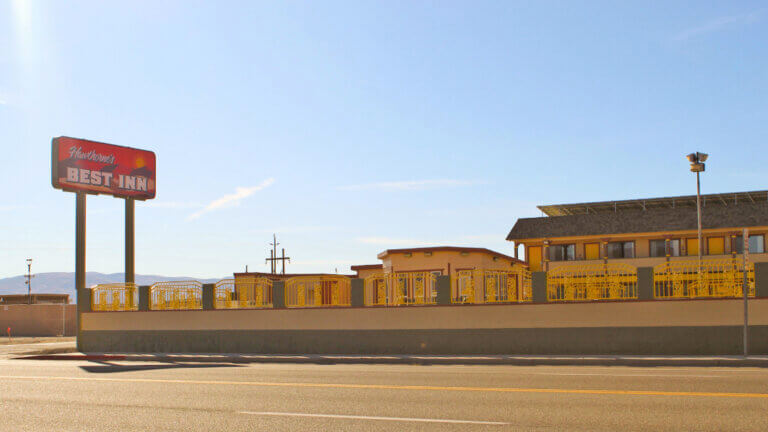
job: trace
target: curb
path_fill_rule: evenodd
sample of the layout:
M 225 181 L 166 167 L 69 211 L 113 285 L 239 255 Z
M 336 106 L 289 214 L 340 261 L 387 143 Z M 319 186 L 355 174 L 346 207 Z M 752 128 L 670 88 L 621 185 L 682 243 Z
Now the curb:
M 176 363 L 190 362 L 201 363 L 250 363 L 339 364 L 399 364 L 422 365 L 499 365 L 522 366 L 623 366 L 650 367 L 667 366 L 688 367 L 751 367 L 768 368 L 768 357 L 751 358 L 729 357 L 610 357 L 606 356 L 582 357 L 508 356 L 417 356 L 413 355 L 381 356 L 309 355 L 257 355 L 235 354 L 135 354 L 76 353 L 78 354 L 50 354 L 15 357 L 16 359 L 39 360 L 121 361 Z

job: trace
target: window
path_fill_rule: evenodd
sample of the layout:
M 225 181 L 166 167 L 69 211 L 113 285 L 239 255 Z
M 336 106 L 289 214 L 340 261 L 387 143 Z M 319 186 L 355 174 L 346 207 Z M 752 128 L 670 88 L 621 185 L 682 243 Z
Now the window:
M 653 257 L 678 256 L 680 255 L 680 239 L 671 239 L 667 242 L 666 240 L 651 240 L 649 246 L 650 256 Z M 667 251 L 667 243 L 669 248 Z
M 575 260 L 575 244 L 568 244 L 566 245 L 553 245 L 549 246 L 549 257 L 550 261 L 556 261 Z
M 627 242 L 611 242 L 606 245 L 606 253 L 608 258 L 634 258 L 634 241 L 629 241 Z
M 749 235 L 749 253 L 765 253 L 764 239 L 764 235 L 761 234 L 757 235 Z M 736 236 L 734 239 L 734 251 L 739 254 L 743 253 L 743 236 Z

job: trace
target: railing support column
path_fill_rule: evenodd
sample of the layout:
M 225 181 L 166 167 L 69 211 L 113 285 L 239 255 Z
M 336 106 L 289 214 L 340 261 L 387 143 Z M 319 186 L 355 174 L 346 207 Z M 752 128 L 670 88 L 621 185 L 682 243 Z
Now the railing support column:
M 364 279 L 356 278 L 351 279 L 351 284 L 350 303 L 351 307 L 364 307 L 365 305 L 364 293 L 365 288 L 364 283 Z
M 138 293 L 139 297 L 138 310 L 141 311 L 150 311 L 150 286 L 146 285 L 138 286 Z
M 274 281 L 272 286 L 273 296 L 273 308 L 278 309 L 282 309 L 286 308 L 285 303 L 285 281 Z
M 654 299 L 654 292 L 653 271 L 653 267 L 637 267 L 637 278 L 638 300 L 650 300 Z
M 436 277 L 436 291 L 437 289 L 436 303 L 439 305 L 451 305 L 451 276 L 447 275 L 442 275 Z
M 755 297 L 768 297 L 768 262 L 754 262 L 755 282 Z
M 202 310 L 214 310 L 215 308 L 214 302 L 215 292 L 215 284 L 203 284 L 202 289 Z
M 532 272 L 532 299 L 533 303 L 547 303 L 547 272 L 543 271 Z

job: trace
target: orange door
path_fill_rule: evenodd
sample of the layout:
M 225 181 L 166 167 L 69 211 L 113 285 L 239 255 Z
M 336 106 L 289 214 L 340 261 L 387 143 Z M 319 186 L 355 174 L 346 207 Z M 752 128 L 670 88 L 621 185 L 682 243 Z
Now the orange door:
M 528 256 L 526 257 L 528 261 L 530 271 L 541 271 L 542 267 L 541 262 L 541 246 L 533 246 L 528 248 Z
M 588 260 L 595 260 L 600 259 L 599 252 L 599 243 L 587 243 L 589 244 L 585 244 L 585 259 Z
M 698 239 L 696 238 L 688 238 L 690 239 L 686 239 L 686 241 L 687 255 L 692 256 L 694 256 L 698 255 Z
M 707 239 L 708 253 L 710 255 L 720 255 L 724 254 L 724 237 L 712 237 Z

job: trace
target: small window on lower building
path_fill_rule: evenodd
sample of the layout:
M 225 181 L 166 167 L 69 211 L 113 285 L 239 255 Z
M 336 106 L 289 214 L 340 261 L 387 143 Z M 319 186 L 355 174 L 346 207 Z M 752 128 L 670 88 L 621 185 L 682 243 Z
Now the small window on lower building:
M 611 242 L 606 245 L 606 254 L 608 258 L 634 258 L 634 241 L 629 241 L 627 242 Z
M 550 261 L 560 261 L 575 260 L 575 244 L 568 244 L 566 245 L 553 245 L 549 246 L 549 257 Z

